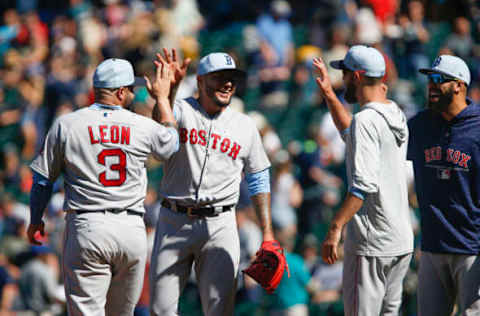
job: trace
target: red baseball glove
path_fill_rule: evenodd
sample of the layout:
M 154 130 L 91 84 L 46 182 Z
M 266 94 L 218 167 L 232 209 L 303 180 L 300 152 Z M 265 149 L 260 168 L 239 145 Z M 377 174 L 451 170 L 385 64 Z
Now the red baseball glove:
M 290 276 L 287 262 L 285 257 L 283 248 L 281 248 L 278 242 L 274 240 L 263 242 L 259 250 L 256 254 L 256 258 L 248 268 L 242 271 L 251 277 L 265 289 L 267 293 L 272 294 L 278 286 L 283 276 L 285 269 L 288 271 L 288 276 Z

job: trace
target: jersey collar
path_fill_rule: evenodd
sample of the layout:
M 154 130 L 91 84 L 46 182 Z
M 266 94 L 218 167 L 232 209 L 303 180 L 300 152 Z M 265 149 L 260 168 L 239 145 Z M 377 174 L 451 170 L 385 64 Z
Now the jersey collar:
M 118 105 L 108 105 L 97 103 L 93 103 L 90 107 L 91 109 L 100 110 L 118 110 L 122 109 L 122 107 Z

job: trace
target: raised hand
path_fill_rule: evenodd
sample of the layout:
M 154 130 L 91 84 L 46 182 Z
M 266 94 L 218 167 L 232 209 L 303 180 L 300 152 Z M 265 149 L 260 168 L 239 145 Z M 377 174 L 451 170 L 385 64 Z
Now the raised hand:
M 144 77 L 146 81 L 146 86 L 149 93 L 154 99 L 168 99 L 170 93 L 171 83 L 173 79 L 173 74 L 168 63 L 161 55 L 162 54 L 157 54 L 157 60 L 152 61 L 156 67 L 155 75 L 153 81 L 150 81 L 148 77 Z
M 163 48 L 163 53 L 164 57 L 162 57 L 166 62 L 169 66 L 173 74 L 171 82 L 172 86 L 178 86 L 181 81 L 186 75 L 188 67 L 192 60 L 189 58 L 184 59 L 181 64 L 177 57 L 176 49 L 172 49 L 170 54 L 167 48 Z M 157 57 L 160 55 L 158 52 Z
M 313 64 L 318 73 L 318 77 L 316 78 L 316 82 L 324 96 L 329 93 L 334 91 L 333 90 L 332 85 L 330 80 L 326 66 L 322 59 L 323 58 L 318 57 L 313 59 Z

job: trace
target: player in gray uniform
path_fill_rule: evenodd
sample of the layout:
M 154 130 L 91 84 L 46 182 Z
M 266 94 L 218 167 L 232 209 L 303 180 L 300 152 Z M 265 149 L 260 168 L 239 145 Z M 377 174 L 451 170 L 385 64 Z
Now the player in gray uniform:
M 134 99 L 133 85 L 142 84 L 141 78 L 135 78 L 132 65 L 128 61 L 120 59 L 107 59 L 97 66 L 93 79 L 95 94 L 95 103 L 90 106 L 60 117 L 53 124 L 48 134 L 42 151 L 31 164 L 35 179 L 31 194 L 31 222 L 28 228 L 28 236 L 32 244 L 39 244 L 38 234 L 44 235 L 43 212 L 51 195 L 53 182 L 62 172 L 64 177 L 65 193 L 64 209 L 67 213 L 63 257 L 63 268 L 68 315 L 132 315 L 142 289 L 147 251 L 146 233 L 143 219 L 147 180 L 145 164 L 148 156 L 152 153 L 157 159 L 166 160 L 179 149 L 178 134 L 168 98 L 171 76 L 170 66 L 154 61 L 157 67 L 155 79 L 151 82 L 146 78 L 147 89 L 157 102 L 155 108 L 163 115 L 154 118 L 163 125 L 125 109 Z
M 239 187 L 244 170 L 248 182 L 251 196 L 263 233 L 263 241 L 273 241 L 270 213 L 269 162 L 254 122 L 247 116 L 228 107 L 238 81 L 245 74 L 236 68 L 233 58 L 226 53 L 211 53 L 200 60 L 197 74 L 199 97 L 177 100 L 174 104 L 174 113 L 179 127 L 180 141 L 180 150 L 166 161 L 160 191 L 163 201 L 157 225 L 150 271 L 151 315 L 177 315 L 179 298 L 194 265 L 204 316 L 224 316 L 233 315 L 240 251 L 235 212 L 235 206 L 239 197 Z M 175 66 L 175 59 L 165 51 L 167 61 Z M 178 80 L 173 83 L 173 90 L 179 84 Z
M 347 102 L 360 104 L 360 111 L 352 117 L 335 95 L 323 61 L 318 58 L 314 60 L 314 65 L 319 72 L 317 83 L 326 101 L 337 128 L 344 138 L 347 146 L 346 160 L 349 191 L 341 207 L 332 221 L 322 247 L 322 258 L 331 265 L 337 260 L 337 248 L 341 237 L 342 229 L 347 223 L 343 280 L 343 291 L 345 315 L 352 316 L 397 315 L 401 304 L 403 281 L 409 266 L 413 250 L 413 231 L 411 225 L 407 194 L 406 166 L 406 153 L 408 138 L 408 130 L 404 114 L 396 104 L 386 98 L 388 88 L 383 82 L 385 71 L 385 61 L 380 52 L 374 48 L 358 45 L 350 48 L 345 59 L 330 63 L 333 67 L 342 70 L 346 86 L 345 98 Z

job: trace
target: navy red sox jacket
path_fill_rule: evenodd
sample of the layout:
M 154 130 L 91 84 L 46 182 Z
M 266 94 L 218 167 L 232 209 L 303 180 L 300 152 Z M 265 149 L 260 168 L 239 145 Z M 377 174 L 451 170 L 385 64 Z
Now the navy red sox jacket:
M 480 107 L 467 100 L 468 106 L 451 121 L 446 121 L 438 114 L 430 110 L 426 110 L 419 113 L 408 122 L 410 134 L 407 159 L 412 160 L 414 169 L 416 190 L 421 216 L 421 250 L 437 253 L 480 254 Z

